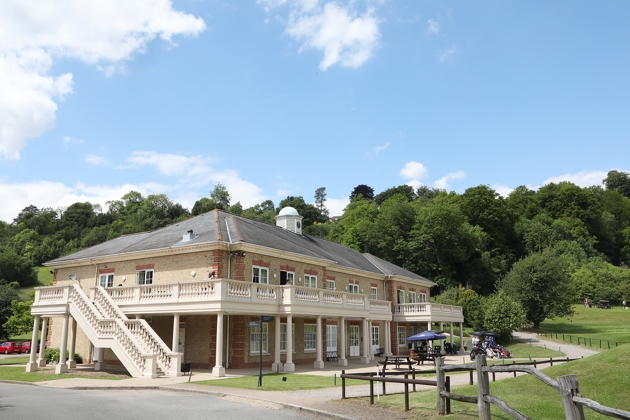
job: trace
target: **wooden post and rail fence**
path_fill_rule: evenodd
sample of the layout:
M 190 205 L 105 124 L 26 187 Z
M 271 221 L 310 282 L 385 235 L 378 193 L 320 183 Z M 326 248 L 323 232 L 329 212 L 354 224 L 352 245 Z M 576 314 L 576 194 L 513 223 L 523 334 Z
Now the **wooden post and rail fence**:
M 566 334 L 550 332 L 542 330 L 536 331 L 537 335 L 552 338 L 573 344 L 582 345 L 585 347 L 593 348 L 593 342 L 595 342 L 595 348 L 604 349 L 604 348 L 611 349 L 611 342 L 616 347 L 621 344 L 629 344 L 625 342 L 616 342 L 603 339 L 594 338 L 586 337 L 574 336 L 570 334 Z M 606 345 L 603 344 L 605 341 Z M 599 344 L 599 347 L 596 346 Z
M 566 420 L 585 420 L 583 406 L 605 416 L 623 419 L 630 419 L 630 412 L 601 405 L 595 401 L 582 397 L 579 391 L 579 384 L 575 375 L 567 375 L 558 377 L 556 381 L 545 375 L 536 368 L 537 364 L 546 363 L 553 365 L 554 359 L 524 363 L 518 363 L 488 366 L 485 355 L 479 355 L 476 359 L 476 364 L 445 365 L 442 357 L 435 358 L 436 371 L 426 371 L 388 372 L 386 376 L 377 376 L 373 373 L 347 374 L 342 370 L 342 399 L 346 398 L 345 379 L 366 380 L 370 382 L 370 404 L 374 404 L 374 382 L 379 382 L 383 384 L 383 395 L 386 395 L 386 383 L 404 383 L 405 405 L 405 410 L 409 412 L 409 384 L 416 392 L 416 385 L 427 385 L 436 387 L 436 408 L 439 415 L 451 414 L 450 401 L 454 400 L 466 403 L 477 404 L 478 408 L 479 420 L 491 420 L 490 404 L 494 404 L 513 418 L 520 420 L 531 420 L 531 418 L 511 407 L 504 401 L 490 393 L 489 372 L 493 375 L 493 383 L 497 372 L 513 372 L 515 377 L 517 372 L 521 372 L 531 374 L 545 384 L 558 391 L 562 401 Z M 478 388 L 477 396 L 465 396 L 452 393 L 450 387 L 450 378 L 445 372 L 470 371 L 470 384 L 473 384 L 473 372 L 476 372 Z M 436 380 L 418 379 L 414 378 L 417 372 L 423 374 L 436 372 Z M 577 360 L 567 358 L 554 360 L 558 362 Z M 403 375 L 403 378 L 391 377 Z

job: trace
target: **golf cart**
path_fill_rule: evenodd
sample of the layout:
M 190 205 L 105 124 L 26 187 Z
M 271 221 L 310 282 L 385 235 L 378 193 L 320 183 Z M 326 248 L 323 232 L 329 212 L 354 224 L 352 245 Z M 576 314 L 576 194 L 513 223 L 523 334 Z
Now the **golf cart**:
M 597 304 L 597 308 L 604 309 L 611 309 L 611 305 L 610 305 L 609 301 L 605 300 L 599 300 Z

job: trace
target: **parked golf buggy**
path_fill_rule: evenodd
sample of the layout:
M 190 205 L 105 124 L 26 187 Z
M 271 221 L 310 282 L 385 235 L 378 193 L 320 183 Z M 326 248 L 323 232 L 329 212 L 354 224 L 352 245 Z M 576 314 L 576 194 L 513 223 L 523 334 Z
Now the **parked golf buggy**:
M 484 354 L 489 358 L 507 358 L 511 357 L 510 352 L 504 347 L 496 343 L 496 337 L 499 337 L 500 335 L 490 331 L 477 331 L 470 334 L 473 338 L 472 341 L 473 347 L 470 353 L 470 359 L 475 360 L 476 355 Z

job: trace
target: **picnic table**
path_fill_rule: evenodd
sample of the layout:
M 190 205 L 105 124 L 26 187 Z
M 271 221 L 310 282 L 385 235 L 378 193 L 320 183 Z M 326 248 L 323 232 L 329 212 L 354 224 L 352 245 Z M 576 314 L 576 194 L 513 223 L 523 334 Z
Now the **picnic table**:
M 388 365 L 396 365 L 397 369 L 402 364 L 407 364 L 409 370 L 412 370 L 412 366 L 415 361 L 408 355 L 395 355 L 391 356 L 385 356 L 383 361 L 378 362 L 383 365 L 383 372 L 385 372 Z
M 418 365 L 423 364 L 425 360 L 426 361 L 435 361 L 435 357 L 439 357 L 440 356 L 439 352 L 431 351 L 427 351 L 423 352 L 416 352 L 415 354 L 414 361 L 416 361 Z

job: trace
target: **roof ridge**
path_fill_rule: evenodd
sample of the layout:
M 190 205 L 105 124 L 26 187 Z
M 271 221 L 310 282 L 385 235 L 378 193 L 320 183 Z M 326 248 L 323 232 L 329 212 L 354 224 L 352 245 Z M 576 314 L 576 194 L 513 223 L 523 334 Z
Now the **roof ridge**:
M 379 270 L 384 274 L 390 276 L 394 274 L 391 271 L 387 269 L 381 264 L 377 261 L 376 262 L 375 258 L 379 258 L 369 253 L 363 253 L 362 255 L 372 264 Z

